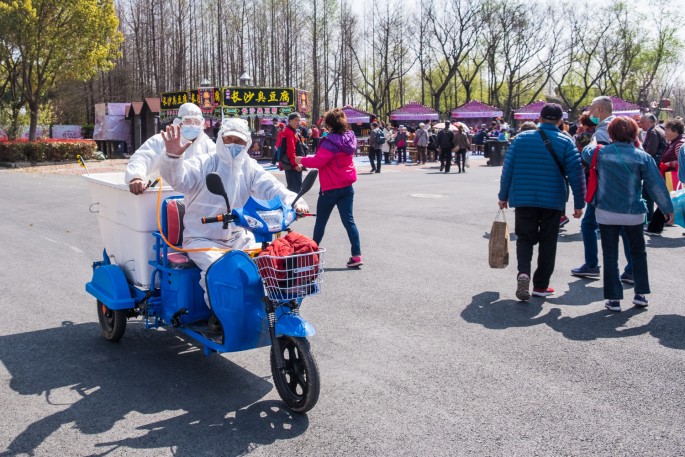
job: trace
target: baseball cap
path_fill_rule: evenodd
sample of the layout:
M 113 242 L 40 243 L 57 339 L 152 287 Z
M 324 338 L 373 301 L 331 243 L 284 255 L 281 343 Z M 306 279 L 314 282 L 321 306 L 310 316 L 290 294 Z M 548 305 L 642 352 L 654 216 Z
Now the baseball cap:
M 563 111 L 562 107 L 558 104 L 554 103 L 546 103 L 543 107 L 540 113 L 540 117 L 543 119 L 553 121 L 561 119 L 563 116 Z

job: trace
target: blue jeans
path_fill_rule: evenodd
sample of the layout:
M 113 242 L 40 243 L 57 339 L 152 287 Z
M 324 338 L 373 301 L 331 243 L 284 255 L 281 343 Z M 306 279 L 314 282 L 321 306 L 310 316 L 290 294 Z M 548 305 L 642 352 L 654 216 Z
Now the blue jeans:
M 624 239 L 627 239 L 632 260 L 635 294 L 646 294 L 650 293 L 647 262 L 647 258 L 643 233 L 643 224 L 630 226 L 608 225 L 600 224 L 600 233 L 603 252 L 603 260 L 604 270 L 603 274 L 604 286 L 604 298 L 610 300 L 621 300 L 623 296 L 623 290 L 619 276 L 618 263 L 618 238 L 621 233 L 625 233 Z
M 589 203 L 586 208 L 585 214 L 581 222 L 581 231 L 584 247 L 585 263 L 589 268 L 594 268 L 599 265 L 597 239 L 597 230 L 599 226 L 596 220 L 595 211 L 595 206 Z M 632 275 L 632 259 L 630 253 L 630 248 L 623 229 L 621 235 L 623 241 L 624 251 L 627 262 L 624 272 Z
M 351 185 L 343 188 L 320 191 L 317 206 L 317 215 L 313 237 L 314 241 L 319 245 L 323 238 L 326 225 L 334 207 L 337 206 L 343 224 L 347 232 L 351 245 L 351 256 L 357 256 L 361 255 L 360 240 L 358 229 L 354 221 L 353 212 L 354 189 Z

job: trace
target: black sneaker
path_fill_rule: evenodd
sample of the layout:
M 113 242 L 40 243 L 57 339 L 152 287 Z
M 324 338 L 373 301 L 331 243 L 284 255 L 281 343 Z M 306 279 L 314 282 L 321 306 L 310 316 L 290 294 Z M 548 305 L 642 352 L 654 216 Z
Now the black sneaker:
M 585 264 L 581 265 L 583 266 L 570 270 L 572 271 L 572 275 L 580 277 L 596 278 L 600 278 L 600 266 L 594 267 L 590 267 Z
M 634 284 L 634 280 L 633 275 L 625 272 L 621 274 L 620 278 L 621 282 L 625 283 L 626 284 L 632 285 Z
M 607 300 L 605 303 L 605 308 L 611 311 L 616 312 L 620 312 L 621 310 L 620 301 L 616 300 Z
M 649 303 L 645 295 L 639 294 L 635 294 L 634 298 L 633 299 L 633 304 L 638 307 L 643 308 L 647 307 Z

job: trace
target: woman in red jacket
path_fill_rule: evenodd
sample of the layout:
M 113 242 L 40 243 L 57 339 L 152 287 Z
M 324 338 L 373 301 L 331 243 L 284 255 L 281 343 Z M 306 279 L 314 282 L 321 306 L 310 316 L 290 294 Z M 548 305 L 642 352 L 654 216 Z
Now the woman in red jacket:
M 330 132 L 326 137 L 321 140 L 319 147 L 314 156 L 300 157 L 295 158 L 297 164 L 310 168 L 319 169 L 320 191 L 317 207 L 317 217 L 314 229 L 313 239 L 318 245 L 322 240 L 327 222 L 334 208 L 337 207 L 351 244 L 351 257 L 347 264 L 347 268 L 358 267 L 363 264 L 361 253 L 359 233 L 354 220 L 353 211 L 354 190 L 352 185 L 356 180 L 356 171 L 353 161 L 354 154 L 356 150 L 356 138 L 353 131 L 349 129 L 344 111 L 336 108 L 327 112 L 325 116 L 325 123 Z

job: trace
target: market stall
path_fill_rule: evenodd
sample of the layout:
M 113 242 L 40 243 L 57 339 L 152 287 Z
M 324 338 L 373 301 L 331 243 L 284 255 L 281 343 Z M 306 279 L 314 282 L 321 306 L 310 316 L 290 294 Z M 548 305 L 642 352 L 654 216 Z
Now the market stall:
M 357 137 L 368 137 L 371 129 L 371 122 L 377 119 L 377 116 L 373 114 L 353 107 L 349 105 L 342 108 L 346 116 L 348 124 Z
M 618 116 L 627 116 L 632 117 L 636 115 L 640 115 L 642 111 L 639 105 L 624 100 L 616 96 L 611 96 L 612 103 L 613 107 L 613 115 Z
M 433 109 L 417 102 L 410 102 L 390 113 L 390 121 L 395 126 L 404 125 L 405 127 L 414 129 L 417 128 L 419 123 L 429 123 L 437 121 L 440 119 L 439 113 Z
M 500 118 L 503 116 L 503 112 L 497 108 L 483 103 L 477 100 L 471 100 L 471 101 L 451 110 L 451 117 L 452 121 L 459 121 L 471 127 L 480 127 L 480 125 L 485 124 L 489 125 L 493 118 Z
M 514 119 L 521 122 L 530 121 L 537 121 L 540 116 L 540 112 L 544 105 L 549 102 L 542 100 L 538 101 L 521 107 L 514 112 Z M 563 119 L 568 119 L 568 113 L 564 111 L 563 114 Z
M 179 107 L 184 103 L 193 103 L 199 106 L 206 120 L 206 134 L 214 136 L 219 122 L 224 118 L 235 117 L 247 120 L 253 133 L 253 141 L 255 145 L 249 153 L 254 157 L 270 157 L 272 153 L 270 142 L 265 141 L 266 135 L 262 125 L 271 122 L 274 118 L 285 120 L 290 113 L 297 111 L 303 115 L 307 115 L 311 110 L 311 102 L 308 92 L 296 88 L 243 86 L 235 87 L 209 87 L 205 86 L 190 90 L 162 93 L 160 118 L 162 122 L 175 118 Z

